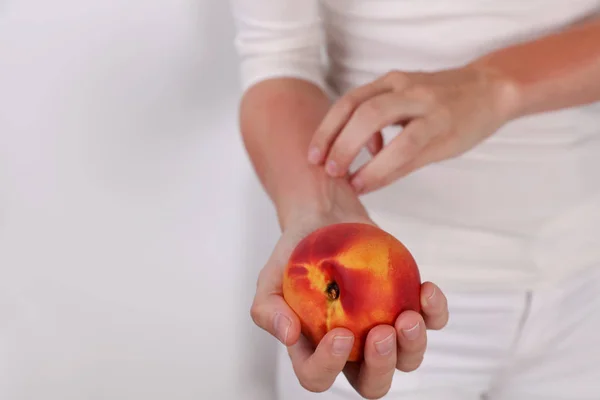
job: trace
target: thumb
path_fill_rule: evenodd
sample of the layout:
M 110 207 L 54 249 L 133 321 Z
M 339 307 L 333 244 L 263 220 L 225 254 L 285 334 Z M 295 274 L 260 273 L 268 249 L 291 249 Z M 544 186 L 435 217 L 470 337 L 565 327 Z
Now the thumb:
M 282 343 L 287 346 L 295 344 L 299 337 L 301 331 L 299 319 L 293 311 L 285 301 L 282 295 L 282 280 L 283 274 L 280 265 L 282 264 L 274 260 L 278 259 L 274 257 L 261 271 L 258 278 L 254 300 L 251 309 L 251 316 L 256 325 L 257 325 L 277 338 Z
M 251 316 L 256 325 L 273 335 L 282 343 L 287 346 L 295 344 L 299 339 L 301 330 L 299 319 L 287 304 L 281 295 L 277 294 L 265 294 L 257 291 L 251 310 Z

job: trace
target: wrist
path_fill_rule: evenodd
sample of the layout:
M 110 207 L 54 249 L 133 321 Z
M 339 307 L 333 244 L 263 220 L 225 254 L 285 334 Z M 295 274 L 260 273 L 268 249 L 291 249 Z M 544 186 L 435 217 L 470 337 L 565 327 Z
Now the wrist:
M 312 180 L 309 186 L 304 187 L 301 194 L 290 193 L 280 198 L 276 203 L 279 223 L 282 230 L 297 224 L 310 224 L 348 222 L 370 222 L 368 214 L 351 185 L 343 178 L 332 178 L 320 173 L 317 179 Z
M 468 65 L 466 68 L 473 70 L 480 76 L 489 93 L 493 109 L 501 124 L 505 123 L 521 116 L 523 107 L 522 104 L 522 90 L 518 83 L 507 74 L 499 68 L 496 68 L 491 61 L 486 58 L 483 58 Z

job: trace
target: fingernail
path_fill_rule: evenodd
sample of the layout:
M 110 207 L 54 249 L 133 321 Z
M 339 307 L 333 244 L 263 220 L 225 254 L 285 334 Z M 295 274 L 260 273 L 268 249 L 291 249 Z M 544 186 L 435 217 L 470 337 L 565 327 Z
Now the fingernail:
M 285 345 L 287 343 L 287 339 L 291 322 L 289 318 L 282 314 L 276 313 L 274 321 L 274 327 L 276 334 L 277 338 Z
M 433 305 L 435 301 L 435 298 L 437 290 L 436 290 L 435 286 L 432 286 L 431 293 L 424 293 L 423 296 L 422 302 L 424 306 L 426 306 Z
M 420 324 L 417 322 L 415 325 L 409 328 L 403 328 L 402 331 L 403 336 L 408 340 L 414 340 L 418 338 L 420 331 Z
M 338 171 L 338 167 L 336 162 L 333 160 L 329 160 L 327 163 L 326 168 L 326 172 L 331 176 L 336 176 Z
M 335 336 L 333 340 L 332 350 L 335 355 L 344 355 L 349 353 L 352 347 L 353 341 L 353 336 Z
M 388 354 L 392 352 L 394 345 L 394 335 L 392 332 L 389 336 L 382 340 L 377 342 L 375 342 L 375 347 L 378 353 L 383 356 Z
M 361 193 L 364 187 L 364 183 L 362 179 L 359 177 L 355 177 L 351 182 L 352 186 L 354 187 L 355 191 Z
M 313 146 L 312 146 L 309 151 L 308 155 L 308 159 L 310 163 L 314 164 L 318 164 L 320 160 L 321 156 L 321 152 L 320 151 L 317 147 Z

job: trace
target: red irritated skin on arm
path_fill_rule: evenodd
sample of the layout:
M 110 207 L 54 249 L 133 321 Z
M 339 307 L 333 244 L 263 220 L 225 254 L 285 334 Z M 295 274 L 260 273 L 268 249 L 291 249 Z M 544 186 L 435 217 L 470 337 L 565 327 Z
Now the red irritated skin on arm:
M 348 182 L 342 179 L 332 179 L 321 169 L 307 163 L 305 156 L 311 136 L 330 106 L 330 101 L 323 91 L 309 82 L 292 78 L 283 78 L 264 81 L 248 89 L 241 102 L 240 111 L 240 124 L 244 143 L 258 177 L 275 206 L 278 214 L 281 226 L 285 227 L 288 221 L 299 215 L 340 213 L 366 217 L 366 212 Z
M 255 84 L 245 91 L 240 108 L 240 128 L 247 151 L 260 181 L 275 206 L 282 231 L 282 235 L 258 277 L 256 292 L 250 311 L 253 322 L 286 345 L 296 375 L 301 385 L 311 391 L 320 392 L 327 390 L 342 371 L 359 394 L 367 398 L 379 398 L 388 391 L 396 368 L 406 372 L 414 370 L 421 364 L 426 347 L 426 329 L 442 329 L 448 321 L 448 305 L 442 290 L 429 281 L 419 287 L 421 313 L 409 310 L 403 313 L 390 325 L 379 325 L 369 332 L 365 344 L 365 360 L 352 370 L 345 368 L 355 339 L 348 329 L 336 328 L 326 334 L 315 349 L 301 333 L 301 324 L 298 317 L 282 297 L 284 270 L 293 250 L 302 239 L 317 229 L 339 223 L 351 223 L 373 224 L 347 179 L 329 177 L 322 168 L 309 164 L 305 158 L 312 135 L 330 106 L 330 101 L 321 89 L 308 81 L 292 78 L 271 78 Z M 376 350 L 382 343 L 386 344 L 385 351 Z

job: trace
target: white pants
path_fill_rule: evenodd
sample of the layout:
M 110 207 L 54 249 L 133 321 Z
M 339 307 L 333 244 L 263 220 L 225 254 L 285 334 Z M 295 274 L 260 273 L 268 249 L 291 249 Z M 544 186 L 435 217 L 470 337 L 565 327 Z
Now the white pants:
M 416 371 L 408 374 L 397 372 L 391 391 L 385 398 L 403 400 L 600 400 L 600 266 L 583 272 L 556 287 L 527 292 L 477 293 L 447 292 L 450 310 L 450 322 L 443 331 L 428 331 L 428 347 L 423 365 Z M 310 394 L 300 386 L 294 374 L 285 348 L 281 347 L 278 363 L 278 400 L 302 400 L 314 399 L 330 400 L 359 399 L 342 374 L 328 392 L 321 394 Z

